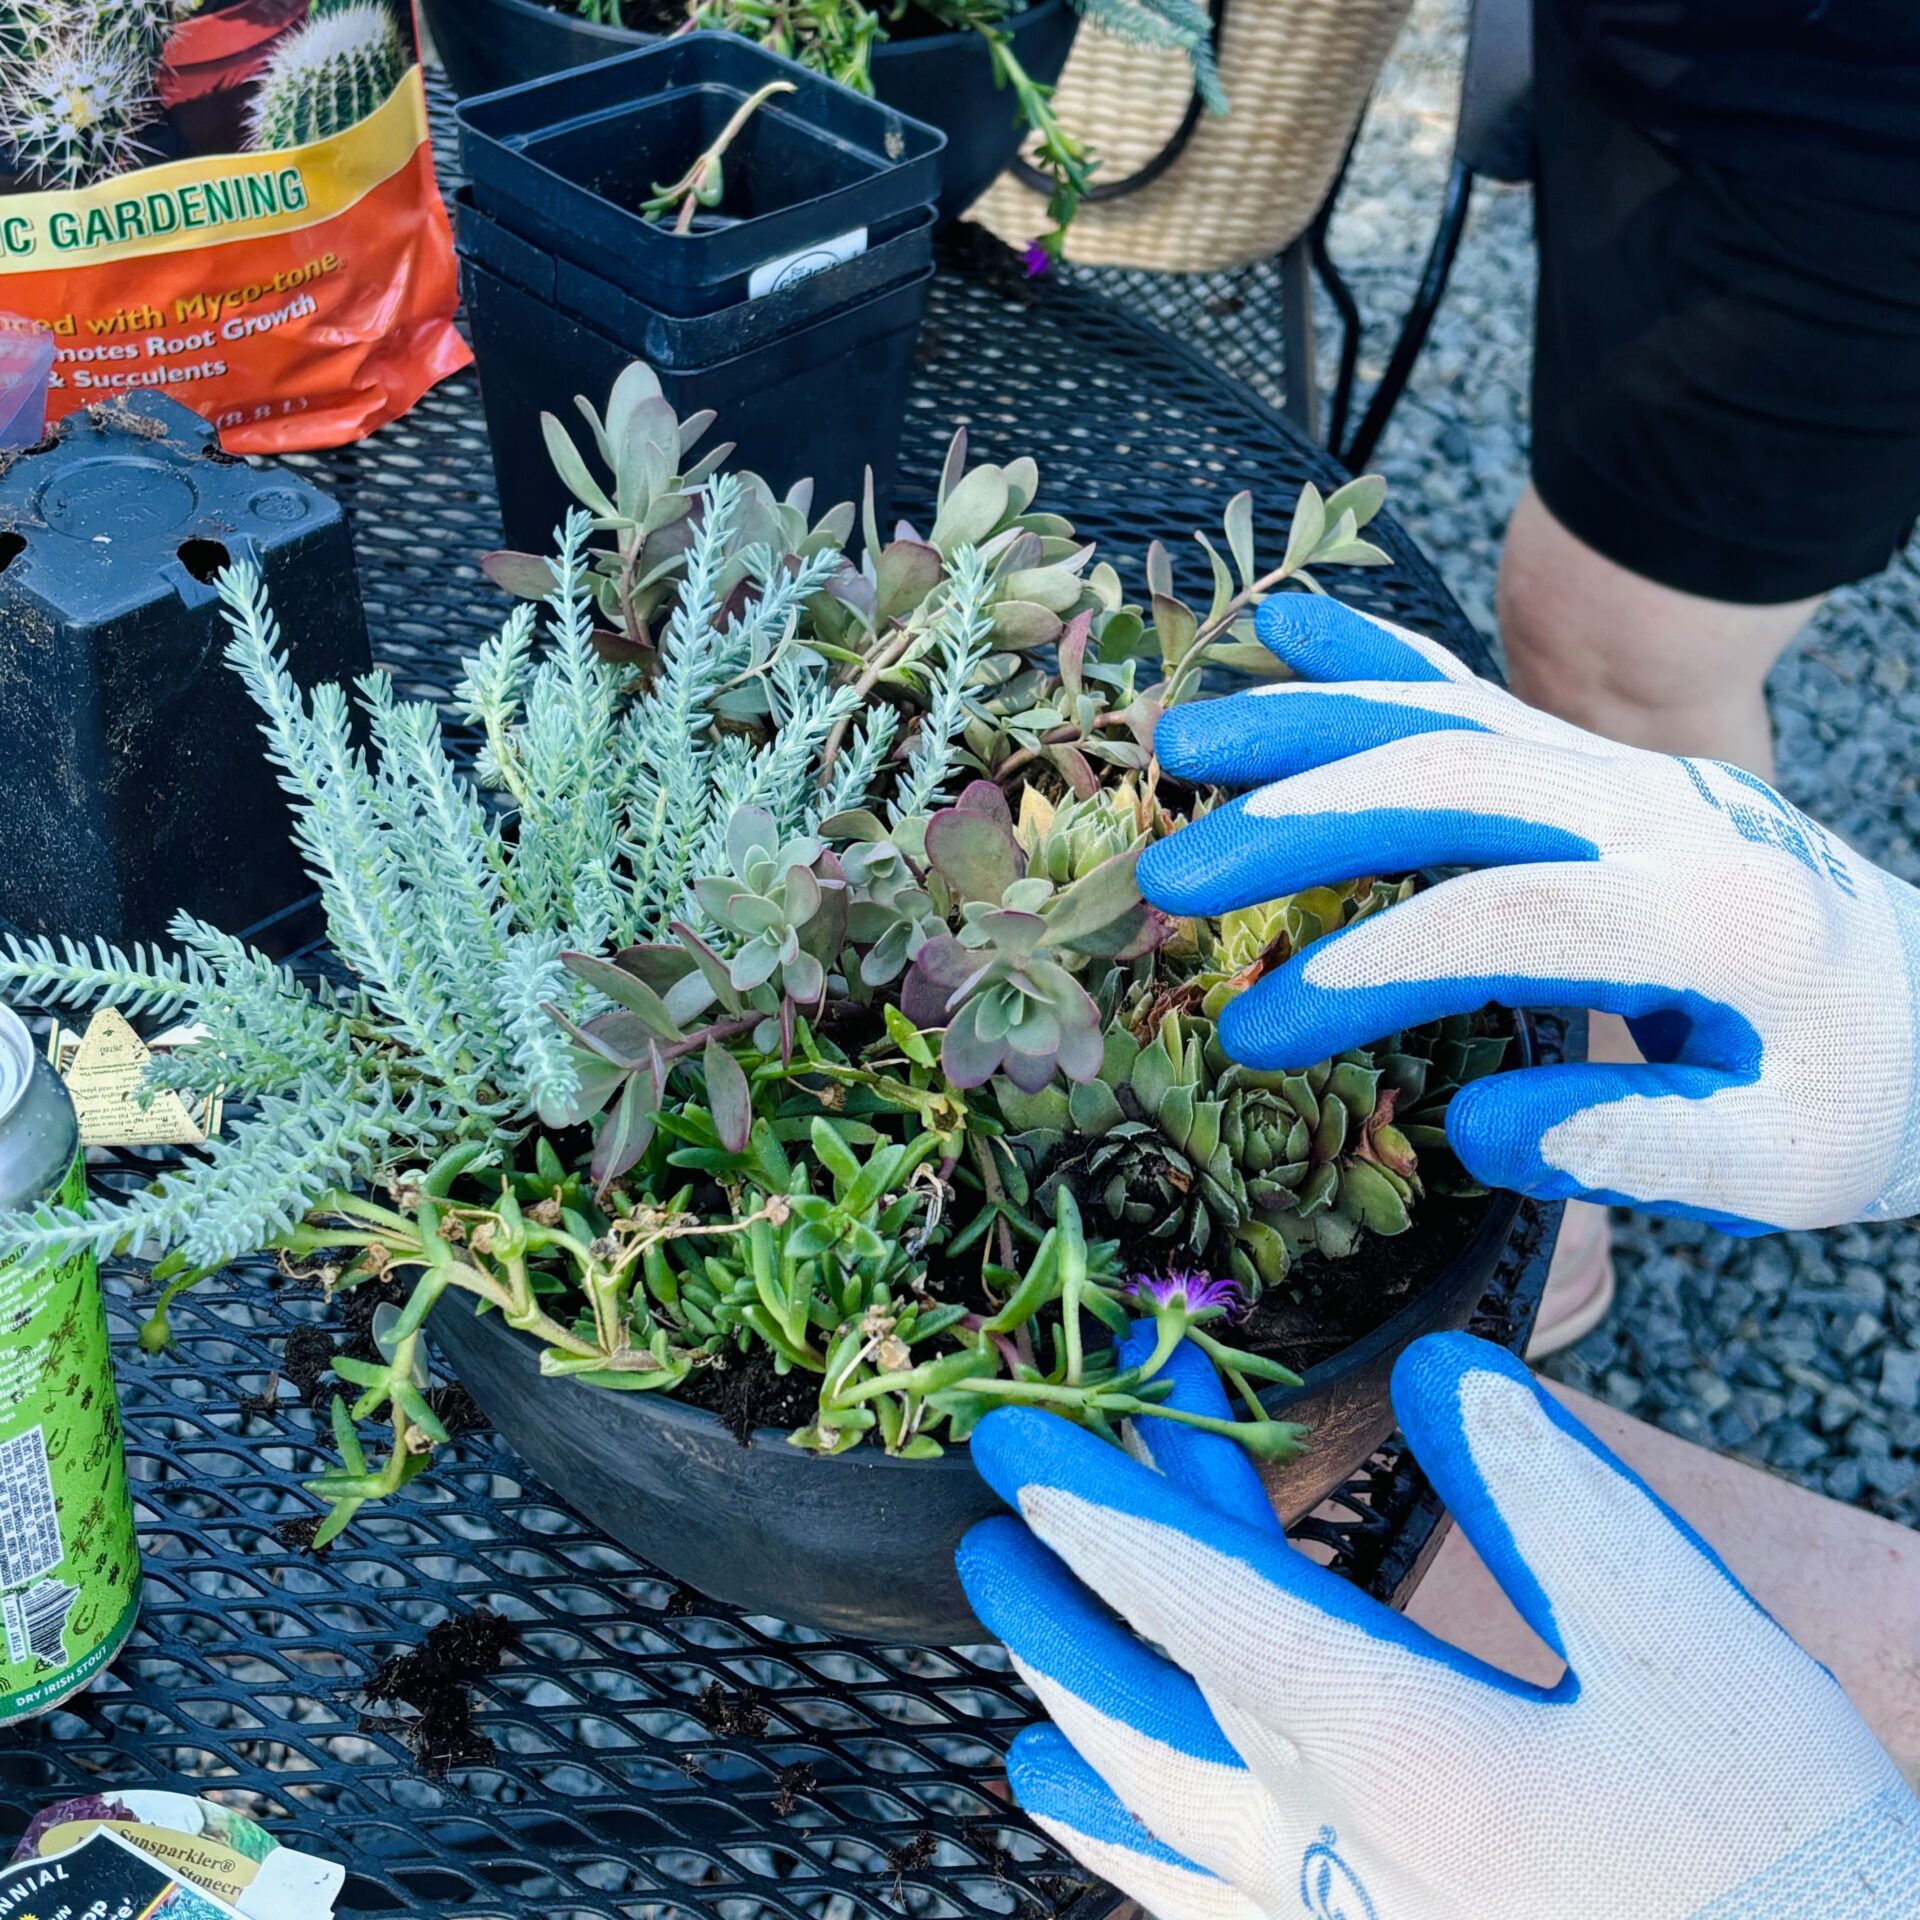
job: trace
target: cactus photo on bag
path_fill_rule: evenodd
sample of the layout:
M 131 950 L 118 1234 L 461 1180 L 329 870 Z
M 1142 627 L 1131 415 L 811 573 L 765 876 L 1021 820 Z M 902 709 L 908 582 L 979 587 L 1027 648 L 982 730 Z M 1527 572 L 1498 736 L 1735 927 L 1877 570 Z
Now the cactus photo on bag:
M 231 7 L 220 0 L 0 0 L 0 160 L 16 184 L 31 190 L 87 188 L 162 160 L 238 147 L 278 150 L 309 144 L 355 127 L 389 99 L 414 61 L 401 15 L 390 0 L 297 0 L 295 5 Z
M 55 188 L 83 187 L 143 165 L 155 152 L 146 138 L 160 116 L 155 83 L 159 42 L 151 4 L 34 4 L 20 0 L 0 29 L 0 147 L 9 171 L 32 186 Z
M 344 131 L 367 117 L 391 95 L 409 63 L 398 26 L 385 0 L 323 0 L 305 24 L 279 44 L 257 82 L 249 122 L 249 145 L 260 150 L 300 146 Z

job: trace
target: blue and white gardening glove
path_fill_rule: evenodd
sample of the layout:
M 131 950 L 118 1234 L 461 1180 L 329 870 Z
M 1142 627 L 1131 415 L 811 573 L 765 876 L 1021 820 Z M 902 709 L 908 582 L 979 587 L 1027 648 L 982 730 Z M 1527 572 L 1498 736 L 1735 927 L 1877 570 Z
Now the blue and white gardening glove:
M 1649 1065 L 1568 1064 L 1491 1076 L 1460 1091 L 1446 1116 L 1450 1145 L 1478 1180 L 1548 1198 L 1578 1197 L 1707 1220 L 1739 1234 L 1920 1212 L 1920 892 L 1863 859 L 1753 776 L 1728 766 L 1621 746 L 1538 712 L 1471 674 L 1443 648 L 1319 597 L 1285 594 L 1260 607 L 1257 632 L 1301 680 L 1171 710 L 1159 723 L 1156 752 L 1167 771 L 1197 783 L 1259 788 L 1148 849 L 1138 867 L 1143 891 L 1168 913 L 1211 915 L 1343 878 L 1443 865 L 1476 869 L 1321 941 L 1231 1003 L 1220 1024 L 1225 1051 L 1257 1068 L 1300 1067 L 1412 1024 L 1485 1005 L 1570 1005 L 1624 1015 Z
M 1063 1846 L 1161 1920 L 1906 1920 L 1920 1914 L 1920 1806 L 1837 1686 L 1741 1589 L 1700 1539 L 1500 1350 L 1462 1334 L 1418 1340 L 1396 1366 L 1392 1393 L 1402 1429 L 1466 1535 L 1527 1621 L 1569 1664 L 1559 1684 L 1542 1690 L 1459 1653 L 1288 1546 L 1242 1450 L 1215 1436 L 1142 1420 L 1149 1466 L 1053 1415 L 1025 1409 L 991 1413 L 972 1437 L 974 1462 L 1017 1513 L 975 1527 L 958 1561 L 970 1601 L 1054 1720 L 1015 1742 L 1008 1775 L 1016 1799 Z M 1198 1355 L 1177 1389 L 1196 1410 L 1227 1410 Z

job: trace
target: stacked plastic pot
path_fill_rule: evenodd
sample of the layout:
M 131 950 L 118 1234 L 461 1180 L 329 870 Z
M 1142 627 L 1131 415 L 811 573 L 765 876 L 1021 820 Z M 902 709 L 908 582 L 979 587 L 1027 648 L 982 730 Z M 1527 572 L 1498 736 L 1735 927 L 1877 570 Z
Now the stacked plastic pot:
M 885 501 L 931 275 L 931 237 L 944 135 L 730 34 L 695 34 L 462 103 L 459 113 L 462 159 L 470 184 L 460 195 L 457 233 L 508 544 L 543 552 L 572 500 L 551 469 L 539 427 L 542 412 L 571 417 L 575 394 L 600 401 L 628 362 L 647 360 L 681 417 L 711 407 L 736 451 L 729 464 L 761 473 L 778 491 L 811 476 L 818 505 L 859 498 L 868 466 Z M 647 219 L 641 208 L 665 183 L 679 181 L 746 103 L 772 80 L 791 83 L 747 118 L 724 153 L 722 197 L 682 231 L 672 215 Z

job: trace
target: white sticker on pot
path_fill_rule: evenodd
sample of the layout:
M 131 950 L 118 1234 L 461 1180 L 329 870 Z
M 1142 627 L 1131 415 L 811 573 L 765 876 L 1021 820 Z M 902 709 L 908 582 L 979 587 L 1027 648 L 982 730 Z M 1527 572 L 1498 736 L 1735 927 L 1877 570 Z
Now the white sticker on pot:
M 802 250 L 765 263 L 754 269 L 749 279 L 748 298 L 757 299 L 808 278 L 828 268 L 864 254 L 868 246 L 868 228 L 862 226 Z

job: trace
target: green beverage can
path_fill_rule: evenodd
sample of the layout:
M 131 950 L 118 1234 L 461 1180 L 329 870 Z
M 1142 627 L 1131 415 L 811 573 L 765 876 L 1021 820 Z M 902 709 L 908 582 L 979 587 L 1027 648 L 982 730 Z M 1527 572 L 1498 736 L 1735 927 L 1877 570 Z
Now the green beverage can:
M 0 1725 L 41 1714 L 83 1687 L 119 1653 L 138 1612 L 140 1568 L 102 1300 L 91 1253 L 56 1261 L 0 1257 Z M 0 1210 L 22 1209 L 48 1202 L 80 1207 L 86 1196 L 85 1166 L 71 1099 L 17 1015 L 0 1005 Z

